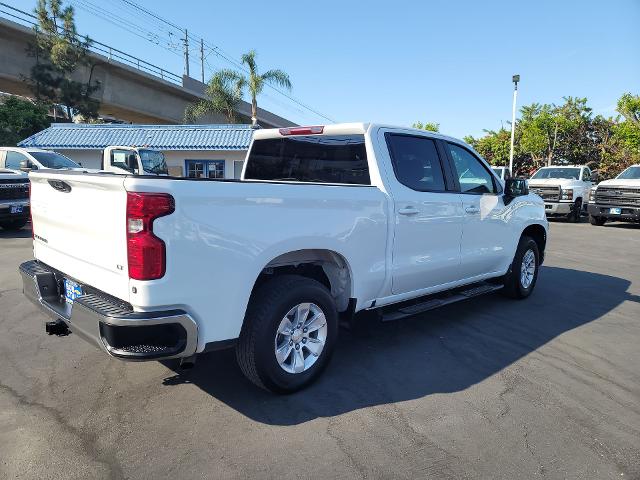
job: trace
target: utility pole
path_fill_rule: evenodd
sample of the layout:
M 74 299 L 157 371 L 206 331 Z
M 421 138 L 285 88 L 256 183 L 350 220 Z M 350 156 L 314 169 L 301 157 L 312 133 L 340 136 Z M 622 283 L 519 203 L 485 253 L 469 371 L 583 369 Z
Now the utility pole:
M 516 74 L 517 75 L 513 75 L 512 80 L 514 84 L 513 102 L 512 111 L 511 139 L 510 154 L 510 158 L 509 167 L 511 175 L 514 176 L 513 167 L 514 147 L 515 127 L 516 109 L 517 91 L 518 83 L 520 80 L 520 75 Z
M 189 49 L 188 36 L 188 32 L 185 28 L 184 47 L 185 71 L 185 76 L 190 76 L 189 67 Z
M 205 82 L 204 59 L 204 43 L 202 37 L 201 39 L 200 46 L 200 50 L 201 70 L 201 80 L 204 85 Z

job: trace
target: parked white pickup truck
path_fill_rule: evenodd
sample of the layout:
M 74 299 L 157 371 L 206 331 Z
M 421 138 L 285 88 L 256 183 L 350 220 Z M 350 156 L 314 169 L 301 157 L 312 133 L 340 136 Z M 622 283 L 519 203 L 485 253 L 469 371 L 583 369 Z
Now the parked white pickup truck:
M 153 175 L 168 175 L 168 170 L 164 154 L 162 152 L 144 147 L 112 146 L 103 149 L 102 170 L 115 173 L 122 174 Z
M 565 216 L 569 221 L 578 222 L 587 205 L 592 184 L 592 174 L 588 166 L 554 166 L 552 167 L 544 167 L 535 172 L 529 181 L 529 187 L 532 192 L 537 194 L 544 200 L 546 215 L 551 216 Z
M 633 165 L 626 169 L 615 178 L 601 182 L 591 190 L 591 198 L 588 207 L 590 224 L 602 227 L 608 220 L 640 223 L 640 165 Z
M 69 328 L 118 359 L 139 360 L 178 357 L 192 363 L 195 354 L 235 344 L 242 372 L 255 384 L 275 392 L 293 392 L 315 379 L 326 365 L 337 339 L 339 315 L 345 320 L 362 310 L 378 309 L 388 321 L 498 289 L 515 298 L 526 298 L 533 290 L 544 255 L 548 226 L 541 198 L 528 193 L 525 180 L 508 179 L 504 188 L 485 161 L 464 142 L 429 131 L 359 123 L 255 131 L 240 180 L 189 179 L 97 173 L 41 171 L 30 174 L 35 260 L 20 265 L 26 295 L 55 321 L 46 324 L 51 333 Z

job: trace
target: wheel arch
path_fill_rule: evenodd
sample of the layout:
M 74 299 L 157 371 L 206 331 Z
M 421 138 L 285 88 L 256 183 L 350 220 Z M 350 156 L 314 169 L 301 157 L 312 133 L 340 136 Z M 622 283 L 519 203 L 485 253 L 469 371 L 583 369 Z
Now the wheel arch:
M 251 296 L 261 284 L 278 275 L 293 274 L 298 275 L 318 281 L 327 287 L 336 303 L 336 307 L 339 312 L 346 311 L 349 307 L 354 289 L 353 273 L 348 261 L 342 254 L 330 249 L 301 249 L 280 254 L 266 263 L 258 275 L 251 290 Z
M 528 236 L 532 238 L 537 244 L 540 255 L 540 262 L 541 264 L 544 258 L 547 240 L 547 231 L 543 225 L 537 224 L 531 224 L 524 229 L 521 236 Z

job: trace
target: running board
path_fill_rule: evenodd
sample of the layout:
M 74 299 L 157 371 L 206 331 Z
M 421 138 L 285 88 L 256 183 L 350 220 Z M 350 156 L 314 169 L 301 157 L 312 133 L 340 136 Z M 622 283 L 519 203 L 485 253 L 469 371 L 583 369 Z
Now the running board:
M 404 302 L 400 304 L 382 308 L 382 321 L 393 321 L 415 315 L 440 307 L 478 296 L 496 291 L 502 289 L 503 285 L 487 283 L 479 283 L 453 290 L 432 295 L 408 302 Z

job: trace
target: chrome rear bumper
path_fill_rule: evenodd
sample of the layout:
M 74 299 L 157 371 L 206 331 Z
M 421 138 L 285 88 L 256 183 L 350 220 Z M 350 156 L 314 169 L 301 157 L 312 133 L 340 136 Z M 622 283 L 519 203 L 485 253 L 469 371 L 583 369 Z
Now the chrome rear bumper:
M 124 360 L 137 361 L 187 357 L 196 353 L 198 330 L 196 322 L 183 310 L 174 310 L 150 312 L 134 312 L 130 305 L 95 289 L 90 286 L 81 284 L 84 294 L 76 299 L 71 305 L 64 300 L 62 281 L 65 274 L 34 260 L 21 264 L 19 268 L 23 281 L 23 293 L 43 312 L 54 320 L 61 319 L 71 331 L 114 357 Z

